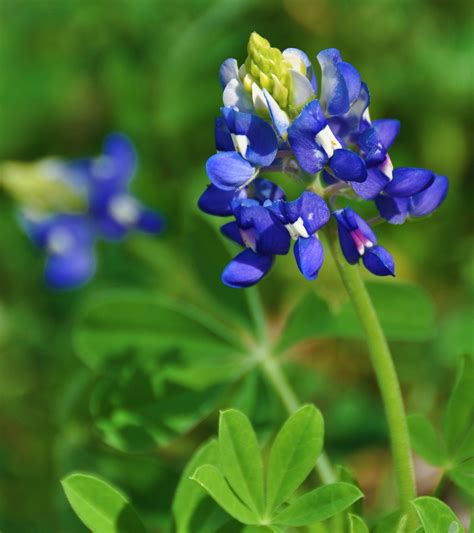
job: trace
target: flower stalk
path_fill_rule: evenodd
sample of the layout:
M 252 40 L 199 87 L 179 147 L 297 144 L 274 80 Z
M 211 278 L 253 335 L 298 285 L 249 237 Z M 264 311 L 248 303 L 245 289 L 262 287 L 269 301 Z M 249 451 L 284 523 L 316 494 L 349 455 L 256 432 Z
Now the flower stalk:
M 416 489 L 413 465 L 411 456 L 409 436 L 401 390 L 388 344 L 375 309 L 365 286 L 358 267 L 347 263 L 338 244 L 336 226 L 330 223 L 324 230 L 339 273 L 364 329 L 370 357 L 382 398 L 389 430 L 397 486 L 401 506 L 404 512 L 408 514 L 410 523 L 414 518 L 411 502 L 416 496 Z

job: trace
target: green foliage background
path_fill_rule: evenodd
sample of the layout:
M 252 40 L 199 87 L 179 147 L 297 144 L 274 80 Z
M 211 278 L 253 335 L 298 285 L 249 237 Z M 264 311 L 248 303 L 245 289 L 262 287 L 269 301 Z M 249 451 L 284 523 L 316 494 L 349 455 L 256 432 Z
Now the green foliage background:
M 95 470 L 123 488 L 150 523 L 158 528 L 167 524 L 173 491 L 184 463 L 198 444 L 214 431 L 215 417 L 195 431 L 162 450 L 126 456 L 105 445 L 92 424 L 88 401 L 97 378 L 75 355 L 70 334 L 76 309 L 100 289 L 123 287 L 155 289 L 219 312 L 222 301 L 239 311 L 242 297 L 220 285 L 219 275 L 228 257 L 212 231 L 197 215 L 196 200 L 206 183 L 204 162 L 213 151 L 213 119 L 222 101 L 217 69 L 225 57 L 245 58 L 247 37 L 254 29 L 269 39 L 274 46 L 304 48 L 313 60 L 320 49 L 335 46 L 358 68 L 372 91 L 371 117 L 398 117 L 402 123 L 401 134 L 391 153 L 396 165 L 425 166 L 450 177 L 450 193 L 443 207 L 430 220 L 379 229 L 380 238 L 396 259 L 398 279 L 421 283 L 431 294 L 436 308 L 436 329 L 422 342 L 394 342 L 393 348 L 410 412 L 436 413 L 445 400 L 460 355 L 472 349 L 472 300 L 474 289 L 471 201 L 473 191 L 472 170 L 474 14 L 468 0 L 368 0 L 357 2 L 343 0 L 0 0 L 0 160 L 33 160 L 50 154 L 71 157 L 98 153 L 103 137 L 112 130 L 123 130 L 135 141 L 141 161 L 134 187 L 137 194 L 149 204 L 164 211 L 169 222 L 166 234 L 153 241 L 136 235 L 121 246 L 108 244 L 101 246 L 99 274 L 87 288 L 73 293 L 53 293 L 42 286 L 42 260 L 18 227 L 13 204 L 0 195 L 0 530 L 18 532 L 83 531 L 62 494 L 59 479 L 73 469 Z M 362 342 L 337 341 L 313 342 L 292 355 L 306 368 L 306 380 L 298 380 L 299 394 L 315 401 L 326 418 L 329 453 L 370 478 L 372 468 L 366 454 L 377 453 L 379 469 L 388 463 L 386 433 L 380 404 Z M 337 307 L 345 300 L 331 262 L 327 261 L 320 279 L 309 286 L 299 275 L 291 257 L 282 259 L 261 288 L 276 329 L 287 309 L 307 289 L 318 292 Z M 391 489 L 371 500 L 375 510 Z M 396 316 L 399 309 L 387 307 Z

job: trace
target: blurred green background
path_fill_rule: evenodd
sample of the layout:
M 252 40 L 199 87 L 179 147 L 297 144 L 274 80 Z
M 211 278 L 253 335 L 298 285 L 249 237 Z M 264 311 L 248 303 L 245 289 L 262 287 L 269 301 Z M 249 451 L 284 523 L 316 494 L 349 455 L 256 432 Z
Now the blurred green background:
M 198 443 L 215 430 L 215 419 L 163 449 L 126 455 L 105 444 L 93 421 L 88 401 L 98 379 L 76 356 L 70 338 L 76 309 L 102 289 L 128 287 L 161 291 L 220 313 L 225 305 L 242 306 L 242 295 L 220 286 L 219 274 L 228 259 L 220 241 L 197 213 L 196 202 L 207 181 L 203 163 L 213 151 L 213 120 L 222 101 L 217 68 L 227 56 L 245 60 L 248 34 L 255 29 L 279 48 L 302 47 L 314 62 L 318 50 L 335 46 L 360 72 L 372 91 L 371 117 L 397 117 L 403 126 L 391 154 L 396 165 L 428 167 L 451 178 L 448 200 L 432 218 L 401 226 L 379 227 L 379 237 L 396 258 L 398 280 L 418 282 L 431 294 L 436 314 L 435 332 L 421 342 L 393 342 L 393 349 L 410 413 L 418 410 L 435 415 L 445 400 L 459 356 L 472 349 L 474 250 L 471 235 L 474 110 L 473 105 L 474 12 L 469 0 L 373 0 L 357 2 L 339 0 L 0 0 L 0 160 L 33 160 L 49 155 L 72 157 L 98 153 L 105 134 L 118 129 L 125 132 L 135 141 L 141 164 L 133 186 L 140 199 L 164 212 L 169 222 L 166 234 L 155 239 L 133 236 L 124 245 L 102 244 L 98 275 L 84 290 L 54 294 L 42 284 L 43 259 L 19 229 L 13 203 L 0 193 L 0 529 L 6 532 L 83 531 L 62 494 L 59 479 L 74 468 L 95 471 L 121 486 L 156 530 L 167 527 L 172 495 L 183 465 Z M 384 492 L 370 493 L 388 468 L 389 460 L 383 415 L 362 342 L 326 340 L 308 344 L 292 355 L 304 367 L 306 379 L 298 382 L 299 392 L 322 408 L 327 424 L 327 441 L 331 456 L 353 466 L 375 509 Z M 310 285 L 301 278 L 291 257 L 280 259 L 274 271 L 261 287 L 275 329 L 296 297 L 306 290 L 316 291 L 336 306 L 344 297 L 329 259 L 319 280 Z

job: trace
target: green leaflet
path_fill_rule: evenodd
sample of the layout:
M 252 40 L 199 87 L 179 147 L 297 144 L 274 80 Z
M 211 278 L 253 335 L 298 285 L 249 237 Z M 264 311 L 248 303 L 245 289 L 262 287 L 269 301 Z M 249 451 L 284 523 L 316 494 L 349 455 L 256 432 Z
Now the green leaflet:
M 250 422 L 244 414 L 232 408 L 221 413 L 219 424 L 219 454 L 220 466 L 231 487 L 247 506 L 257 515 L 262 515 L 264 508 L 264 483 L 263 466 L 257 438 Z
M 288 419 L 280 430 L 271 448 L 268 465 L 267 488 L 267 499 L 266 506 L 267 512 L 272 512 L 292 494 L 303 482 L 314 467 L 316 461 L 322 450 L 324 435 L 324 423 L 320 412 L 312 405 L 308 405 L 299 409 Z
M 199 467 L 191 478 L 201 485 L 209 494 L 228 514 L 245 524 L 254 525 L 258 525 L 258 519 L 254 512 L 252 511 L 239 500 L 229 486 L 221 472 L 215 467 L 211 465 L 204 465 Z
M 274 522 L 286 526 L 291 526 L 295 527 L 304 526 L 313 522 L 321 521 L 325 520 L 346 509 L 356 501 L 364 496 L 362 492 L 356 487 L 350 484 L 341 482 L 325 485 L 305 494 L 297 499 L 281 512 L 275 516 Z
M 439 533 L 443 532 L 450 533 L 460 533 L 466 531 L 454 513 L 445 503 L 434 497 L 424 496 L 413 500 L 413 504 L 415 508 L 426 533 Z
M 145 527 L 125 496 L 117 489 L 106 482 L 91 474 L 83 473 L 72 473 L 61 481 L 66 496 L 74 511 L 87 528 L 94 532 L 107 533 L 138 533 L 145 532 Z
M 441 466 L 445 464 L 448 458 L 446 449 L 432 425 L 430 421 L 422 414 L 414 414 L 407 417 L 407 421 L 410 433 L 411 441 L 413 447 L 417 453 L 432 465 Z

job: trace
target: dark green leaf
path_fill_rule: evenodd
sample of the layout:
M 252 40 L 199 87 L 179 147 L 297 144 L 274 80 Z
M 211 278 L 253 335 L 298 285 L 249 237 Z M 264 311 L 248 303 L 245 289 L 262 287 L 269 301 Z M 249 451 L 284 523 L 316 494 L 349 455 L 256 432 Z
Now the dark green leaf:
M 426 533 L 440 533 L 444 532 L 449 533 L 460 533 L 465 531 L 461 523 L 454 513 L 445 503 L 434 497 L 424 496 L 413 500 L 413 503 Z
M 296 527 L 303 526 L 316 522 L 325 520 L 345 510 L 357 500 L 363 497 L 362 492 L 356 487 L 346 483 L 339 482 L 329 485 L 325 485 L 305 494 L 297 499 L 281 512 L 275 516 L 274 521 L 277 524 Z
M 243 413 L 234 409 L 230 409 L 221 413 L 219 423 L 219 449 L 220 467 L 231 487 L 244 503 L 258 515 L 263 514 L 264 502 L 264 485 L 263 466 L 258 441 L 250 421 Z
M 269 514 L 284 502 L 301 485 L 315 465 L 316 461 L 322 450 L 324 435 L 324 423 L 320 412 L 312 405 L 307 405 L 295 412 L 285 423 L 279 432 L 271 448 L 268 466 L 267 485 L 267 496 L 266 509 Z
M 174 348 L 190 351 L 212 347 L 226 351 L 232 342 L 238 343 L 240 341 L 220 323 L 204 313 L 182 302 L 177 302 L 148 293 L 133 291 L 112 291 L 95 297 L 89 304 L 81 309 L 76 321 L 74 333 L 74 344 L 79 357 L 90 367 L 95 370 L 103 369 L 109 361 L 133 352 L 144 353 L 156 353 Z
M 437 466 L 441 466 L 445 464 L 447 460 L 447 452 L 444 445 L 429 420 L 423 414 L 414 414 L 407 417 L 407 421 L 410 433 L 412 445 L 415 451 L 430 464 Z
M 81 473 L 73 473 L 66 477 L 61 482 L 68 500 L 77 515 L 87 528 L 95 532 L 106 533 L 137 533 L 146 531 L 139 517 L 125 496 L 117 489 L 106 482 L 91 474 Z
M 203 465 L 197 469 L 192 478 L 195 481 L 204 488 L 215 501 L 230 515 L 244 524 L 254 525 L 258 525 L 258 520 L 254 512 L 241 502 L 230 488 L 223 475 L 215 466 L 209 465 Z

